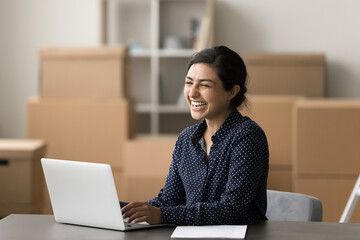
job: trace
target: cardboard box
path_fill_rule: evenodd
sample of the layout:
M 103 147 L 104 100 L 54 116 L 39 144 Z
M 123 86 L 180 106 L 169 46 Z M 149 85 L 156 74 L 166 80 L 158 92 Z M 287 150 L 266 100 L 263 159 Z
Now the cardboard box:
M 44 141 L 40 140 L 4 139 L 0 139 L 0 217 L 4 217 L 13 213 L 40 213 L 41 211 L 43 181 L 42 180 L 42 171 L 40 162 L 41 157 L 43 157 L 45 149 L 45 145 Z
M 143 201 L 150 200 L 157 196 L 160 189 L 164 187 L 166 176 L 131 176 L 131 175 L 125 177 L 125 191 L 124 198 L 120 199 L 123 201 L 131 202 L 138 201 Z
M 126 180 L 124 176 L 124 171 L 120 169 L 115 168 L 113 169 L 112 170 L 114 179 L 116 187 L 119 200 L 120 201 L 122 201 L 124 198 L 126 182 L 125 180 Z
M 152 199 L 156 196 L 158 192 L 164 185 L 172 159 L 172 153 L 175 147 L 177 136 L 172 136 L 159 136 L 155 137 L 147 136 L 140 136 L 134 139 L 126 141 L 124 145 L 124 172 L 126 180 L 125 181 L 126 184 L 125 188 L 124 201 L 135 201 Z
M 294 113 L 294 170 L 297 175 L 316 174 L 351 175 L 360 174 L 360 101 L 356 100 L 307 100 L 297 102 L 295 106 L 296 110 Z
M 129 74 L 128 66 L 129 62 L 128 52 L 128 48 L 124 46 L 109 47 L 82 48 L 46 48 L 39 51 L 41 59 L 40 75 L 41 95 L 43 97 L 111 97 L 117 97 L 124 98 L 128 97 L 129 90 L 128 86 Z
M 132 102 L 124 99 L 101 99 L 97 100 L 83 99 L 55 99 L 33 98 L 28 101 L 27 108 L 27 134 L 29 138 L 40 138 L 45 140 L 48 148 L 45 156 L 51 158 L 80 161 L 104 163 L 112 164 L 113 170 L 121 171 L 122 167 L 122 160 L 125 140 L 133 137 L 135 133 L 135 116 Z M 44 187 L 44 198 L 43 213 L 51 213 L 51 207 L 48 195 L 47 189 Z
M 134 120 L 135 116 L 132 102 L 124 99 L 103 99 L 99 100 L 79 99 L 55 99 L 33 98 L 28 101 L 27 108 L 27 134 L 29 138 L 40 138 L 46 140 L 48 148 L 45 157 L 92 162 L 108 163 L 115 167 L 121 168 L 122 164 L 122 157 L 125 140 L 133 137 L 135 133 L 134 124 Z
M 127 175 L 139 176 L 148 175 L 157 176 L 159 175 L 166 176 L 168 172 L 172 158 L 172 154 L 175 147 L 177 136 L 169 135 L 153 136 L 149 136 L 141 135 L 133 139 L 125 141 L 124 146 L 124 168 Z
M 282 96 L 248 95 L 248 107 L 240 110 L 241 114 L 248 116 L 260 125 L 266 134 L 269 146 L 270 164 L 290 166 L 292 163 L 292 139 L 293 109 L 296 102 L 303 99 L 303 97 L 297 96 Z
M 269 172 L 267 185 L 267 189 L 281 191 L 291 192 L 293 191 L 292 182 L 292 166 L 290 165 L 284 165 L 270 164 L 269 168 Z
M 358 177 L 358 175 L 352 175 L 343 177 L 339 176 L 327 176 L 299 177 L 294 179 L 294 192 L 306 194 L 316 197 L 320 199 L 323 205 L 323 222 L 338 222 L 345 208 L 346 204 L 348 200 Z M 356 207 L 350 220 L 352 222 L 360 222 L 360 206 L 359 201 Z
M 294 95 L 303 95 L 309 97 L 322 97 L 326 96 L 325 61 L 325 56 L 320 54 L 273 54 L 251 53 L 245 55 L 245 60 L 249 76 L 248 92 L 252 94 L 271 94 Z

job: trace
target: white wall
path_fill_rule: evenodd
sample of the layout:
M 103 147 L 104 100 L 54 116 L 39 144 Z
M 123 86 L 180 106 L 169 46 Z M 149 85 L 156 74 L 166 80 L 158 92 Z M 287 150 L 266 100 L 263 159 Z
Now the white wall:
M 360 98 L 360 32 L 359 28 L 360 18 L 360 1 L 356 0 L 242 0 L 217 0 L 216 9 L 216 22 L 215 26 L 216 38 L 216 43 L 227 45 L 235 49 L 240 53 L 251 52 L 306 52 L 325 53 L 327 58 L 327 78 L 328 82 L 327 91 L 329 97 Z
M 26 100 L 31 96 L 38 95 L 38 68 L 39 64 L 37 52 L 39 48 L 48 46 L 63 45 L 63 46 L 96 45 L 100 42 L 99 33 L 100 25 L 99 17 L 100 13 L 98 0 L 1 0 L 0 3 L 0 137 L 15 138 L 21 138 L 26 136 Z
M 355 0 L 221 0 L 216 0 L 215 9 L 215 43 L 227 45 L 240 53 L 265 51 L 270 52 L 307 52 L 326 53 L 328 65 L 328 97 L 360 98 L 360 50 L 358 46 L 360 42 L 360 32 L 357 25 L 360 21 L 360 1 Z M 29 97 L 38 94 L 38 59 L 37 50 L 41 47 L 52 45 L 72 46 L 85 45 L 91 46 L 99 44 L 99 0 L 0 0 L 0 137 L 17 138 L 26 137 L 26 101 Z

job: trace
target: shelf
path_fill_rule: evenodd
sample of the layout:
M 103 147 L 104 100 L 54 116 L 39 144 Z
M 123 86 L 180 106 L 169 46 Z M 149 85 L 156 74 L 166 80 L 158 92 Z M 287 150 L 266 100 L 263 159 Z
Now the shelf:
M 104 29 L 102 31 L 103 37 L 107 44 L 116 44 L 120 43 L 128 45 L 136 45 L 141 46 L 146 49 L 151 47 L 151 31 L 152 21 L 151 10 L 153 2 L 148 0 L 103 0 L 102 6 L 103 22 Z
M 159 50 L 159 57 L 177 58 L 179 57 L 190 58 L 193 54 L 197 52 L 197 50 L 195 49 L 163 49 Z
M 197 50 L 195 49 L 162 49 L 158 50 L 144 49 L 131 49 L 130 52 L 130 56 L 133 57 L 146 57 L 157 56 L 163 58 L 190 58 L 193 54 L 197 52 Z
M 138 104 L 135 106 L 136 112 L 141 113 L 150 113 L 154 111 L 154 109 L 152 105 L 150 104 Z
M 138 119 L 139 132 L 155 134 L 172 133 L 178 133 L 187 126 L 196 122 L 191 118 L 189 106 L 181 97 L 189 59 L 199 50 L 193 47 L 197 41 L 199 47 L 209 47 L 213 45 L 214 5 L 214 0 L 102 0 L 102 38 L 105 44 L 116 44 L 121 43 L 129 46 L 131 60 L 129 76 L 130 80 L 130 96 L 136 102 L 135 109 Z M 205 30 L 201 31 L 203 25 Z M 179 104 L 185 102 L 183 106 Z
M 140 113 L 150 113 L 154 112 L 163 113 L 190 113 L 190 110 L 188 106 L 186 105 L 182 106 L 174 104 L 166 104 L 157 106 L 153 106 L 150 104 L 137 104 L 136 107 L 136 111 Z
M 152 52 L 151 49 L 131 49 L 130 52 L 130 56 L 133 57 L 150 57 L 152 56 Z
M 188 105 L 181 106 L 179 105 L 174 105 L 176 104 L 170 105 L 170 104 L 168 105 L 160 105 L 159 108 L 159 112 L 162 113 L 190 113 L 190 110 Z

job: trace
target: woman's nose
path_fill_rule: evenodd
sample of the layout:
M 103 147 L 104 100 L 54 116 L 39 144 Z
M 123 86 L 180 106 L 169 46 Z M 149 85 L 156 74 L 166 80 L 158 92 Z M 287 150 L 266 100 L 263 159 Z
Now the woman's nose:
M 195 97 L 199 96 L 199 93 L 198 89 L 196 85 L 192 85 L 192 86 L 189 92 L 189 97 Z

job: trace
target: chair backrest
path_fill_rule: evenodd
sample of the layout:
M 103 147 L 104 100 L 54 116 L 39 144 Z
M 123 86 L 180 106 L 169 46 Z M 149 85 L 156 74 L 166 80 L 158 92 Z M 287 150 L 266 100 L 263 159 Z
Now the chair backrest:
M 271 190 L 267 190 L 267 211 L 266 215 L 269 220 L 282 221 L 322 221 L 322 204 L 320 200 L 314 197 L 302 194 L 296 193 L 277 191 Z

